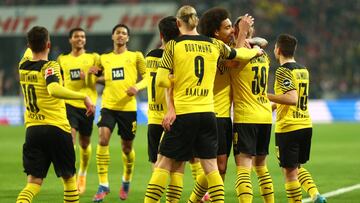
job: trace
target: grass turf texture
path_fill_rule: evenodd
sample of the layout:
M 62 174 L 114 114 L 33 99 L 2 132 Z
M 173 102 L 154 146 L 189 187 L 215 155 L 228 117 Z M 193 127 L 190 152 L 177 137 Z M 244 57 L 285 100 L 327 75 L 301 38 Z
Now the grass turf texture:
M 324 193 L 352 185 L 360 183 L 360 161 L 359 157 L 360 151 L 360 136 L 359 138 L 360 126 L 358 123 L 335 123 L 333 124 L 327 124 L 315 125 L 312 143 L 311 159 L 305 166 L 312 175 L 318 186 L 320 192 Z M 11 127 L 13 126 L 0 126 L 0 202 L 15 202 L 17 195 L 25 185 L 26 177 L 23 172 L 21 152 L 24 141 L 25 129 L 23 126 Z M 144 193 L 151 174 L 151 167 L 148 161 L 147 150 L 146 125 L 138 126 L 135 142 L 136 159 L 135 172 L 131 186 L 129 197 L 125 202 L 132 203 L 139 203 L 143 202 Z M 122 201 L 117 197 L 121 182 L 122 168 L 120 139 L 114 132 L 110 143 L 110 151 L 111 161 L 109 169 L 109 177 L 111 193 L 105 199 L 104 203 L 112 203 Z M 61 182 L 56 176 L 51 167 L 40 192 L 33 202 L 38 203 L 63 202 L 63 190 Z M 270 147 L 270 154 L 268 160 L 268 167 L 273 179 L 275 191 L 275 200 L 280 203 L 287 202 L 285 194 L 283 177 L 280 169 L 278 166 L 274 151 L 274 135 Z M 97 190 L 98 182 L 95 157 L 97 138 L 97 129 L 95 126 L 92 139 L 93 152 L 88 172 L 87 189 L 80 199 L 81 202 L 92 202 L 92 198 Z M 236 169 L 233 156 L 231 155 L 229 162 L 225 183 L 225 201 L 229 203 L 233 203 L 237 202 L 234 186 L 236 175 L 235 173 Z M 360 190 L 355 190 L 351 192 L 328 198 L 329 202 L 336 203 L 359 202 Z M 180 202 L 186 202 L 193 187 L 193 182 L 190 171 L 187 165 L 184 180 L 184 188 Z M 256 175 L 252 172 L 252 180 L 254 192 L 254 202 L 262 202 L 258 189 Z M 303 191 L 303 198 L 308 197 Z M 78 167 L 78 158 L 76 167 Z

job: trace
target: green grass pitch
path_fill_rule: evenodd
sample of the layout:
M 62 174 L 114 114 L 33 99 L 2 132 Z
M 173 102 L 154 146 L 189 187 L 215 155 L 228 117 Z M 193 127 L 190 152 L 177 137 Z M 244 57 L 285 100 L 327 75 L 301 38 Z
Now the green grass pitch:
M 345 187 L 360 183 L 360 125 L 357 123 L 336 123 L 334 124 L 323 124 L 314 126 L 314 130 L 312 146 L 311 160 L 304 166 L 309 170 L 318 186 L 320 192 L 324 193 Z M 23 126 L 14 127 L 4 126 L 0 126 L 0 202 L 8 203 L 15 202 L 17 196 L 19 192 L 25 185 L 26 177 L 23 171 L 21 154 L 25 130 Z M 132 203 L 139 203 L 143 202 L 143 198 L 147 184 L 151 174 L 151 167 L 148 161 L 147 154 L 147 150 L 146 125 L 138 126 L 137 136 L 135 140 L 136 160 L 135 170 L 129 197 L 125 202 Z M 110 146 L 111 163 L 109 169 L 109 177 L 111 193 L 106 198 L 104 203 L 122 202 L 118 197 L 118 191 L 120 187 L 122 171 L 120 139 L 117 135 L 113 134 Z M 33 202 L 37 203 L 62 202 L 63 196 L 63 189 L 60 179 L 56 178 L 53 169 L 51 168 L 40 192 Z M 286 200 L 283 182 L 283 177 L 274 154 L 274 135 L 270 147 L 270 153 L 268 161 L 268 166 L 274 182 L 275 194 L 276 202 L 283 203 L 287 202 Z M 95 155 L 97 139 L 97 129 L 95 126 L 92 139 L 93 151 L 88 176 L 87 189 L 84 195 L 81 196 L 80 202 L 92 202 L 92 197 L 96 192 L 98 184 L 96 169 Z M 224 201 L 228 203 L 233 203 L 237 202 L 234 189 L 235 175 L 234 156 L 230 156 L 229 163 L 225 183 L 226 196 Z M 335 203 L 360 202 L 360 190 L 355 190 L 351 192 L 328 198 L 328 202 Z M 193 181 L 187 165 L 184 180 L 184 190 L 182 196 L 181 202 L 185 202 L 191 191 L 193 185 Z M 253 172 L 252 177 L 254 192 L 254 202 L 262 202 L 258 192 L 257 181 Z M 304 193 L 302 193 L 305 199 L 308 196 Z

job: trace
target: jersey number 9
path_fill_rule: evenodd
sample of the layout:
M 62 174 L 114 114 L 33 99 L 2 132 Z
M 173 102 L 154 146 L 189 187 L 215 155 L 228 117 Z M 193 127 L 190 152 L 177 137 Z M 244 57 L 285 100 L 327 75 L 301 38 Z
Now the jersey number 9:
M 204 58 L 201 56 L 196 56 L 194 60 L 195 74 L 198 79 L 197 86 L 200 86 L 204 75 Z

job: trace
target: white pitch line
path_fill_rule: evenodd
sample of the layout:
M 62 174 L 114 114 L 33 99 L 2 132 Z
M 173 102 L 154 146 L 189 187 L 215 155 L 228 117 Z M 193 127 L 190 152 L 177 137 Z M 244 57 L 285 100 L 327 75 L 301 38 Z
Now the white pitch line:
M 345 193 L 358 189 L 360 189 L 360 184 L 358 184 L 351 186 L 342 188 L 326 193 L 322 194 L 322 196 L 326 197 L 330 197 Z M 307 198 L 303 200 L 303 203 L 305 203 L 312 202 L 311 198 Z

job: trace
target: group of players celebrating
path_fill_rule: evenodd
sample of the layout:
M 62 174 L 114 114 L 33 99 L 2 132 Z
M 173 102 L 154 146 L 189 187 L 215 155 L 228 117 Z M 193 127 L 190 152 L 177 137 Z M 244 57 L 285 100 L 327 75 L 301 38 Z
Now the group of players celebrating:
M 118 24 L 112 29 L 113 52 L 101 55 L 85 52 L 86 37 L 84 29 L 75 28 L 70 31 L 69 38 L 72 50 L 69 54 L 59 56 L 57 62 L 48 60 L 50 46 L 49 34 L 45 27 L 35 26 L 27 33 L 28 49 L 19 65 L 20 83 L 24 94 L 26 138 L 23 150 L 23 160 L 24 170 L 28 177 L 26 185 L 17 198 L 17 203 L 31 202 L 38 192 L 52 162 L 57 176 L 62 178 L 64 187 L 64 202 L 79 202 L 79 195 L 86 190 L 86 176 L 92 149 L 90 142 L 97 96 L 96 83 L 104 84 L 101 107 L 101 114 L 98 122 L 99 136 L 96 152 L 96 160 L 99 183 L 98 190 L 93 198 L 93 202 L 102 202 L 109 192 L 108 168 L 110 162 L 109 141 L 116 124 L 121 138 L 123 166 L 122 182 L 118 197 L 124 201 L 128 196 L 134 168 L 135 152 L 132 146 L 136 131 L 136 95 L 138 91 L 147 87 L 148 97 L 148 150 L 149 160 L 153 165 L 153 172 L 145 193 L 144 203 L 158 203 L 166 189 L 166 202 L 179 203 L 183 187 L 184 162 L 190 162 L 195 184 L 187 203 L 195 203 L 209 200 L 218 203 L 224 202 L 224 182 L 228 159 L 232 145 L 237 169 L 235 188 L 239 202 L 244 203 L 252 202 L 253 194 L 251 179 L 251 169 L 255 171 L 259 181 L 260 193 L 265 203 L 275 203 L 273 184 L 266 162 L 271 134 L 272 111 L 277 110 L 275 131 L 277 155 L 285 177 L 285 186 L 288 202 L 302 202 L 302 187 L 316 203 L 327 202 L 319 192 L 308 171 L 300 165 L 306 163 L 309 159 L 312 131 L 312 124 L 308 109 L 309 73 L 306 67 L 296 62 L 294 58 L 297 41 L 295 37 L 287 34 L 279 35 L 273 52 L 280 65 L 275 74 L 275 94 L 268 94 L 269 56 L 262 50 L 268 44 L 265 39 L 254 37 L 254 19 L 248 15 L 239 17 L 233 27 L 228 11 L 222 8 L 210 8 L 199 19 L 195 9 L 190 6 L 182 6 L 175 15 L 164 18 L 158 23 L 162 46 L 149 52 L 145 59 L 141 53 L 127 50 L 130 32 L 126 25 Z M 77 176 L 75 166 L 76 133 L 79 133 L 80 164 Z M 231 117 L 231 106 L 233 106 L 233 123 Z

